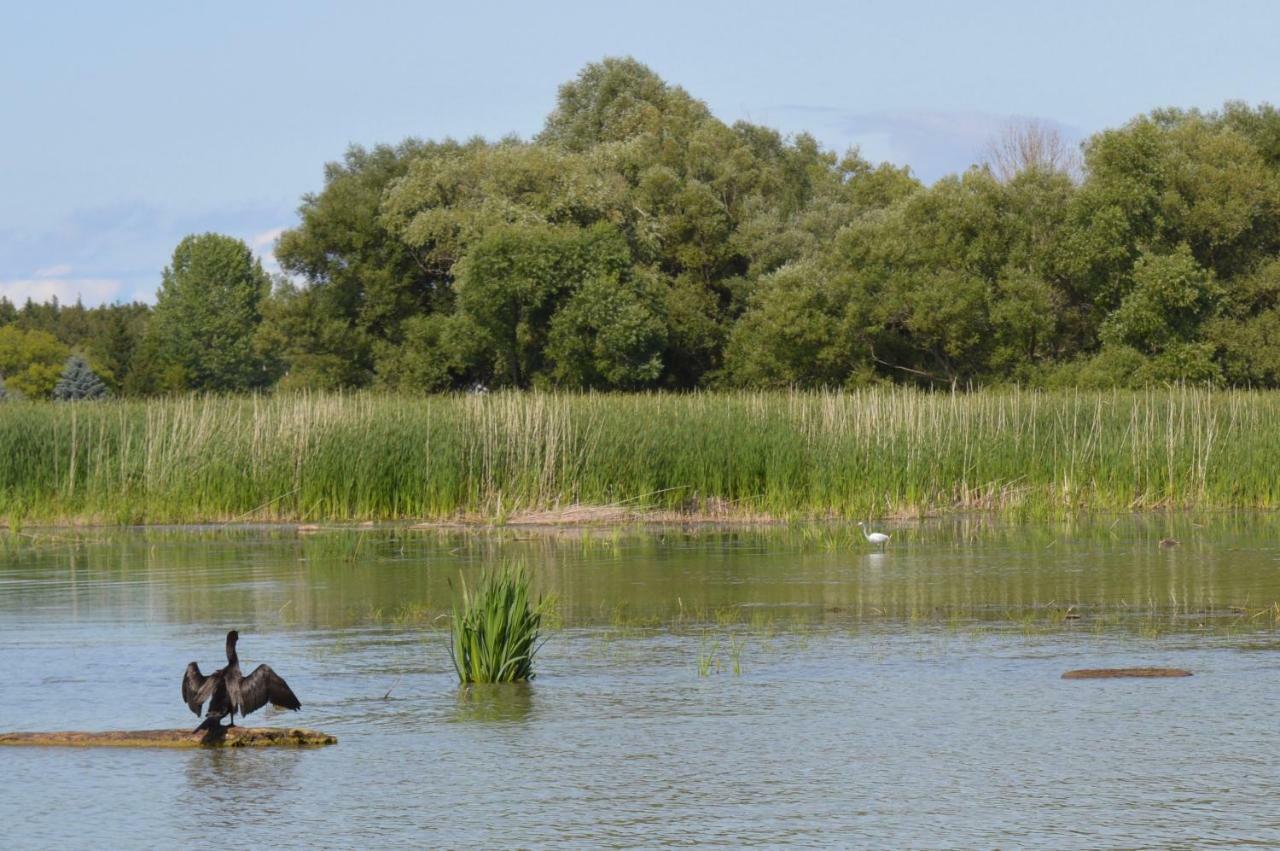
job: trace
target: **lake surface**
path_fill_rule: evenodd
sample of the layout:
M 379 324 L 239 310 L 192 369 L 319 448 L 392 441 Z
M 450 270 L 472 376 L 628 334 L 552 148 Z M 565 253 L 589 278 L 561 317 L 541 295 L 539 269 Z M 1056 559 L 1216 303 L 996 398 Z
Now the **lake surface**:
M 168 847 L 213 844 L 210 830 L 235 829 L 231 845 L 289 847 L 622 847 L 675 845 L 960 848 L 1109 848 L 1280 845 L 1280 727 L 1280 519 L 1249 514 L 1124 517 L 1055 525 L 1020 525 L 971 519 L 899 526 L 886 552 L 876 552 L 846 527 L 458 532 L 380 528 L 299 534 L 291 528 L 37 531 L 0 535 L 0 731 L 195 727 L 178 694 L 182 670 L 194 658 L 206 671 L 221 665 L 224 631 L 238 627 L 245 668 L 265 660 L 286 677 L 304 704 L 301 713 L 259 712 L 251 724 L 304 726 L 334 733 L 340 744 L 317 750 L 205 751 L 0 748 L 0 809 L 6 848 Z M 523 562 L 557 607 L 533 684 L 459 692 L 444 632 L 453 582 L 503 558 Z M 1187 679 L 1063 681 L 1072 667 L 1175 665 L 1196 672 Z

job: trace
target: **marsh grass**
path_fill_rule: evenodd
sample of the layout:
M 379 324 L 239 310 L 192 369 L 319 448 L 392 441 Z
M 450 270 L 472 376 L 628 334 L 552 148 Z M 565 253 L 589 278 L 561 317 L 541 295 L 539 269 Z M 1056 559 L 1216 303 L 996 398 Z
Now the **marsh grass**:
M 699 677 L 704 677 L 723 672 L 727 668 L 734 676 L 742 675 L 742 658 L 751 637 L 749 633 L 738 630 L 714 630 L 707 627 L 699 637 L 699 646 L 696 664 Z
M 1142 391 L 1040 393 L 1014 390 L 953 394 L 879 388 L 844 392 L 756 392 L 613 395 L 522 393 L 427 397 L 345 394 L 118 401 L 73 406 L 23 402 L 0 407 L 0 513 L 11 528 L 49 520 L 112 523 L 290 520 L 299 522 L 461 518 L 519 522 L 522 517 L 612 521 L 641 512 L 693 513 L 723 519 L 914 516 L 951 510 L 1001 511 L 1021 520 L 1063 515 L 1085 509 L 1280 507 L 1280 429 L 1280 393 L 1176 388 Z M 821 550 L 846 546 L 843 538 L 816 530 L 808 545 Z
M 539 646 L 538 640 L 543 616 L 548 606 L 546 598 L 534 602 L 530 596 L 528 575 L 522 567 L 504 563 L 497 568 L 483 572 L 475 589 L 469 588 L 464 577 L 459 577 L 459 595 L 453 606 L 450 651 L 452 661 L 461 683 L 499 683 L 533 680 L 533 658 Z
M 708 631 L 702 637 L 697 659 L 697 668 L 699 677 L 706 677 L 714 673 L 719 673 L 722 668 L 722 660 L 720 656 L 720 651 L 722 642 L 719 637 L 715 637 Z
M 419 627 L 434 626 L 440 617 L 428 604 L 417 602 L 408 602 L 400 605 L 391 615 L 389 619 L 391 624 L 398 627 L 413 626 Z
M 609 622 L 611 636 L 623 638 L 634 637 L 651 633 L 662 626 L 662 619 L 656 614 L 639 615 L 632 613 L 627 603 L 621 602 L 613 605 L 610 611 Z

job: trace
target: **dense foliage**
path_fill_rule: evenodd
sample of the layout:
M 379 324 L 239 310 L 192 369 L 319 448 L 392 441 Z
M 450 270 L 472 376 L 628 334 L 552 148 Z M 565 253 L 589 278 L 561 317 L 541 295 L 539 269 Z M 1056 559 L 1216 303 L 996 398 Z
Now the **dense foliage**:
M 721 122 L 700 102 L 631 59 L 606 59 L 561 88 L 556 108 L 533 140 L 407 141 L 395 146 L 356 148 L 326 167 L 323 189 L 303 198 L 298 225 L 281 236 L 276 254 L 286 272 L 272 291 L 244 244 L 214 235 L 187 238 L 166 271 L 153 317 L 140 305 L 98 308 L 0 304 L 0 373 L 13 391 L 47 397 L 70 350 L 81 352 L 112 390 L 132 394 L 198 389 L 381 387 L 416 392 L 486 386 L 616 389 L 859 385 L 887 381 L 927 385 L 1136 386 L 1179 380 L 1241 386 L 1280 386 L 1280 110 L 1230 103 L 1217 113 L 1161 109 L 1086 140 L 1078 162 L 1059 146 L 1028 138 L 1001 145 L 993 162 L 924 186 L 906 170 L 828 151 L 806 134 L 788 138 L 757 124 Z
M 148 338 L 155 360 L 167 368 L 162 377 L 162 386 L 220 391 L 246 391 L 268 383 L 265 360 L 253 348 L 254 335 L 261 320 L 261 303 L 270 293 L 270 282 L 259 262 L 243 242 L 216 233 L 186 237 L 175 250 L 171 265 L 164 270 Z
M 88 309 L 80 304 L 65 306 L 54 302 L 39 304 L 29 301 L 20 309 L 0 298 L 0 379 L 5 382 L 11 394 L 34 398 L 51 398 L 69 355 L 74 351 L 85 359 L 93 371 L 113 393 L 134 393 L 135 357 L 149 325 L 151 309 L 143 304 L 111 305 Z

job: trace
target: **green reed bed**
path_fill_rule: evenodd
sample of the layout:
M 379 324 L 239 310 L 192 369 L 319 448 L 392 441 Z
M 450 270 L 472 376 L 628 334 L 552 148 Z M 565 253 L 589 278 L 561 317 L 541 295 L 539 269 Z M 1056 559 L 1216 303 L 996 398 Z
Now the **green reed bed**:
M 981 509 L 1037 514 L 1156 507 L 1273 508 L 1280 500 L 1280 393 L 1175 388 L 1138 392 L 1048 394 L 1024 391 L 929 394 L 894 388 L 839 392 L 590 395 L 515 393 L 424 398 L 362 394 L 121 401 L 88 404 L 6 403 L 0 407 L 0 514 L 14 521 L 178 522 L 210 520 L 359 520 L 470 517 L 496 519 L 576 505 L 604 505 L 749 517 L 859 516 Z

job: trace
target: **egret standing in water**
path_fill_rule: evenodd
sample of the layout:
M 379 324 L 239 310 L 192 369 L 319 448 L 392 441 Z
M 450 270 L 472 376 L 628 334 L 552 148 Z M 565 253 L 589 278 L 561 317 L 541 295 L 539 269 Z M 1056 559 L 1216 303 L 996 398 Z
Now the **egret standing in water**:
M 883 551 L 890 538 L 890 535 L 878 532 L 868 532 L 863 522 L 858 522 L 857 526 L 861 529 L 866 540 L 879 547 Z

